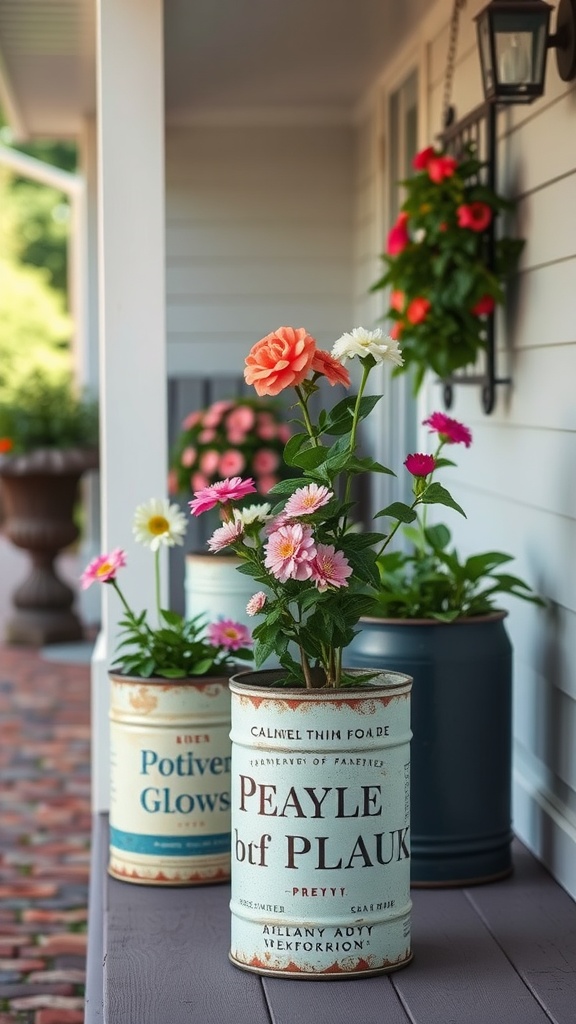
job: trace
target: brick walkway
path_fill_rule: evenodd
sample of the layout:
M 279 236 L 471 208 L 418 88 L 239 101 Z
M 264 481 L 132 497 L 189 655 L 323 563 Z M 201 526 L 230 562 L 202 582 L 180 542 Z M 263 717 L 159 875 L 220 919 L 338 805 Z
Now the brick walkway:
M 90 711 L 89 666 L 47 662 L 32 648 L 13 647 L 0 644 L 0 1024 L 81 1024 L 83 1020 L 88 886 L 91 823 L 90 798 L 89 715 Z

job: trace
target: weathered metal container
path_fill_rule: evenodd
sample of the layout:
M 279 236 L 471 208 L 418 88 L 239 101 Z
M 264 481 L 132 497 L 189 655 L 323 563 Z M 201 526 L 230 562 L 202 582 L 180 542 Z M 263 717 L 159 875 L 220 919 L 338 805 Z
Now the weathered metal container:
M 232 677 L 232 826 L 231 961 L 240 967 L 263 974 L 309 979 L 326 979 L 378 974 L 404 966 L 411 959 L 409 814 L 410 808 L 410 677 L 392 672 L 381 673 L 371 682 L 358 687 L 335 690 L 271 689 L 278 672 L 246 672 Z
M 134 883 L 174 886 L 226 881 L 230 874 L 230 695 L 227 678 L 203 678 L 186 680 L 142 679 L 111 673 L 111 784 L 109 873 L 117 878 Z
M 505 612 L 495 612 L 490 615 L 445 623 L 433 620 L 361 619 L 360 629 L 347 650 L 348 663 L 358 668 L 391 666 L 413 677 L 412 701 L 411 790 L 411 861 L 412 885 L 419 886 L 471 885 L 506 877 L 512 870 L 511 792 L 512 788 L 512 647 L 505 628 Z

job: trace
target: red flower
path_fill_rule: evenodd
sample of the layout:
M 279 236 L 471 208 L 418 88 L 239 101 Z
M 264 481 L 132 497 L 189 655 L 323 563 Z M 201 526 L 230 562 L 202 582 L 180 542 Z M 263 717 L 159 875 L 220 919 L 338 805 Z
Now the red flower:
M 425 477 L 434 471 L 436 465 L 436 461 L 433 455 L 418 453 L 413 454 L 409 454 L 405 460 L 404 464 L 409 472 L 416 477 Z
M 436 158 L 437 154 L 434 147 L 430 146 L 416 154 L 412 162 L 413 169 L 418 171 L 427 169 L 431 159 Z
M 480 316 L 492 313 L 495 307 L 495 299 L 490 295 L 483 295 L 480 299 L 472 308 L 471 311 L 474 315 Z
M 441 441 L 445 443 L 464 443 L 466 447 L 469 447 L 472 441 L 472 435 L 470 430 L 465 425 L 441 412 L 433 412 L 427 419 L 423 421 L 423 425 L 428 425 L 431 431 L 436 431 Z
M 404 325 L 401 321 L 396 321 L 392 326 L 390 330 L 389 335 L 392 340 L 398 341 L 404 329 Z
M 478 201 L 469 204 L 464 204 L 457 208 L 458 225 L 463 228 L 468 228 L 476 232 L 482 232 L 488 227 L 492 219 L 492 209 L 485 203 Z
M 425 320 L 431 307 L 431 302 L 426 298 L 419 296 L 412 300 L 409 304 L 406 313 L 406 317 L 409 322 L 414 325 L 421 323 Z
M 429 160 L 426 168 L 430 178 L 434 183 L 439 184 L 447 178 L 452 177 L 456 170 L 458 165 L 458 161 L 452 157 L 446 156 L 438 156 Z
M 390 308 L 395 310 L 402 313 L 405 301 L 405 296 L 403 292 L 398 290 L 391 291 L 389 300 Z
M 408 214 L 401 211 L 394 225 L 388 234 L 386 251 L 390 255 L 395 256 L 402 252 L 408 244 L 410 240 L 406 226 L 408 219 Z
M 5 454 L 11 451 L 13 447 L 13 442 L 11 438 L 7 437 L 0 437 L 0 454 Z

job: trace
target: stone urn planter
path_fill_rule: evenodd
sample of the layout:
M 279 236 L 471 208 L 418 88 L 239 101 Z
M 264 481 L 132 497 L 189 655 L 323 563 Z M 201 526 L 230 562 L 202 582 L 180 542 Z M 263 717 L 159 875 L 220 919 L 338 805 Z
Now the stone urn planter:
M 84 472 L 98 467 L 98 454 L 95 449 L 73 448 L 39 448 L 27 454 L 1 457 L 0 464 L 5 535 L 14 545 L 28 552 L 31 564 L 29 575 L 17 588 L 12 596 L 14 611 L 7 624 L 5 637 L 8 642 L 36 645 L 79 640 L 83 634 L 81 622 L 73 610 L 74 590 L 58 576 L 54 563 L 58 554 L 78 537 L 78 528 L 74 520 L 74 511 L 78 496 L 78 484 Z

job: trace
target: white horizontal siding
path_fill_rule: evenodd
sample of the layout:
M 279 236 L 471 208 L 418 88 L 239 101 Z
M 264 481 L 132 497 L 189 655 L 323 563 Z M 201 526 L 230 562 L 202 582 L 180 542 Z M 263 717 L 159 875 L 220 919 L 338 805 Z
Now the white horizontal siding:
M 167 136 L 167 203 L 166 216 L 168 365 L 170 374 L 217 373 L 236 365 L 240 375 L 246 353 L 254 342 L 283 323 L 306 327 L 323 344 L 328 344 L 353 325 L 352 243 L 353 233 L 353 129 L 348 127 L 197 127 L 170 129 Z
M 499 190 L 517 199 L 517 213 L 507 219 L 506 232 L 526 238 L 518 272 L 509 289 L 506 311 L 497 318 L 498 371 L 511 374 L 512 385 L 498 387 L 496 408 L 490 417 L 483 416 L 478 388 L 457 387 L 451 414 L 471 427 L 474 437 L 472 448 L 453 452 L 459 468 L 445 471 L 443 478 L 467 513 L 466 521 L 446 509 L 434 514 L 451 527 L 458 548 L 464 555 L 497 548 L 516 556 L 510 568 L 534 586 L 550 603 L 544 610 L 513 599 L 501 601 L 510 613 L 507 623 L 514 649 L 515 827 L 572 893 L 576 895 L 576 561 L 576 406 L 573 382 L 576 376 L 576 175 L 575 86 L 560 81 L 553 50 L 549 55 L 545 97 L 529 106 L 513 107 L 497 115 Z M 452 100 L 460 118 L 482 99 L 473 17 L 484 4 L 475 0 L 461 11 Z M 437 19 L 428 41 L 428 91 L 429 141 L 439 132 L 451 5 L 445 0 L 436 6 L 446 14 Z M 442 408 L 440 388 L 430 381 L 421 402 L 422 411 Z M 422 447 L 431 443 L 422 430 Z

